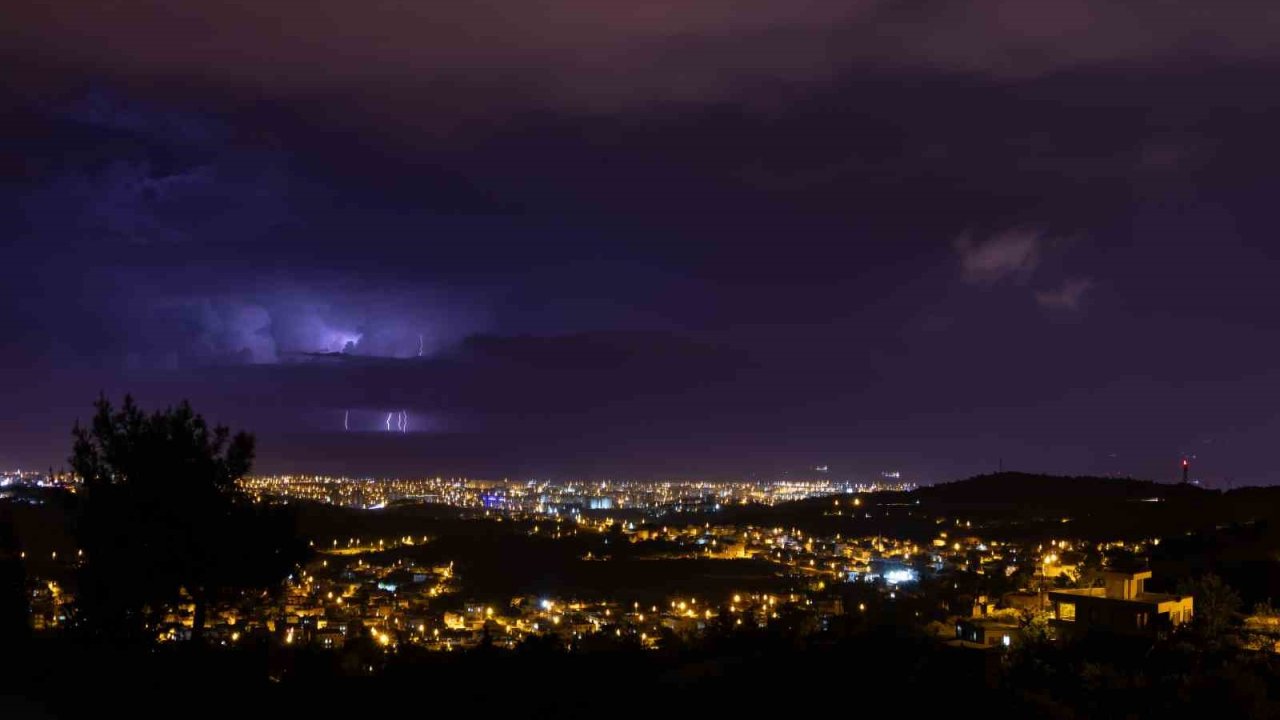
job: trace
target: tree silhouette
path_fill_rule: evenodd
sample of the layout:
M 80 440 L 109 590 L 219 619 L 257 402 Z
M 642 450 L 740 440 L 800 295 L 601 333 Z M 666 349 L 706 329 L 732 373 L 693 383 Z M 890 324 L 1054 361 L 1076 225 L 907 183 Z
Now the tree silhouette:
M 86 558 L 78 582 L 78 623 L 89 631 L 121 637 L 137 637 L 168 608 L 181 601 L 193 603 L 192 638 L 200 638 L 210 604 L 244 589 L 269 587 L 285 576 L 304 556 L 284 509 L 251 502 L 235 485 L 251 468 L 255 448 L 254 437 L 242 432 L 233 436 L 225 426 L 211 427 L 185 401 L 172 409 L 147 414 L 128 396 L 118 411 L 100 397 L 91 425 L 74 427 L 73 468 L 85 484 L 75 533 Z
M 1179 592 L 1194 596 L 1194 614 L 1191 627 L 1203 640 L 1213 643 L 1219 643 L 1223 641 L 1230 630 L 1240 623 L 1238 615 L 1242 604 L 1239 594 L 1216 574 L 1207 574 L 1179 584 Z

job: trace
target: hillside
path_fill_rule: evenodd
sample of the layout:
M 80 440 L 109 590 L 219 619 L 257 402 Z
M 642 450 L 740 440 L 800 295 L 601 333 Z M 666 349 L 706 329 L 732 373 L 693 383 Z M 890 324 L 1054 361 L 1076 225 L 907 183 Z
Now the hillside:
M 925 540 L 932 537 L 940 524 L 968 523 L 975 533 L 992 538 L 1046 539 L 1065 536 L 1101 540 L 1159 537 L 1211 531 L 1223 526 L 1256 523 L 1280 525 L 1280 488 L 1245 488 L 1224 493 L 1191 485 L 1162 484 L 1144 480 L 1083 476 L 1078 477 L 1009 472 L 978 476 L 910 491 L 861 494 L 856 512 L 847 501 L 837 506 L 837 498 L 817 498 L 769 507 L 755 506 L 728 509 L 720 521 L 765 526 L 797 527 L 813 533 L 888 534 Z M 689 518 L 690 523 L 706 519 Z
M 1164 484 L 1139 479 L 1089 476 L 1061 476 L 1015 472 L 1002 472 L 977 476 L 953 482 L 924 487 L 915 492 L 914 496 L 936 501 L 981 505 L 1034 504 L 1046 503 L 1055 505 L 1074 504 L 1081 501 L 1098 502 L 1114 502 L 1180 499 L 1201 499 L 1216 493 L 1193 485 Z

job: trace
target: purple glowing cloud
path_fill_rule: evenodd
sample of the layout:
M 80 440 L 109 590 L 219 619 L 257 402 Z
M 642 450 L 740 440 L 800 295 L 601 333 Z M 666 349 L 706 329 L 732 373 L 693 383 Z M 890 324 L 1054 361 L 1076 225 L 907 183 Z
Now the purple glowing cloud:
M 959 259 L 962 276 L 966 282 L 981 285 L 987 285 L 1005 280 L 1025 280 L 1040 262 L 1042 235 L 1035 231 L 1020 229 L 1005 232 L 978 242 L 967 235 L 955 240 L 954 247 Z
M 1079 309 L 1086 293 L 1093 287 L 1093 281 L 1088 278 L 1075 278 L 1066 280 L 1059 288 L 1035 292 L 1035 298 L 1038 304 L 1044 308 L 1056 310 L 1075 310 Z

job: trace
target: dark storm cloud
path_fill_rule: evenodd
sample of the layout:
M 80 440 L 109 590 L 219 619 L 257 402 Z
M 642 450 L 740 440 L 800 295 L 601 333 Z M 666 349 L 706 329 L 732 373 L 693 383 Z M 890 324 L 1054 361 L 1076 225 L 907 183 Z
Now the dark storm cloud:
M 390 87 L 422 86 L 425 79 L 444 78 L 498 88 L 513 79 L 524 84 L 523 95 L 590 105 L 625 103 L 656 97 L 700 100 L 760 78 L 820 79 L 849 66 L 1021 76 L 1092 65 L 1141 67 L 1168 62 L 1276 59 L 1279 13 L 1270 3 L 1233 0 L 1212 5 L 1151 0 L 1117 3 L 1094 0 L 984 0 L 968 3 L 863 0 L 651 2 L 565 0 L 461 3 L 339 2 L 254 4 L 202 3 L 179 6 L 157 0 L 112 4 L 67 0 L 21 0 L 6 11 L 11 22 L 5 47 L 15 53 L 50 52 L 64 65 L 134 76 L 196 77 L 234 85 L 301 94 L 339 87 L 370 97 Z
M 207 365 L 188 368 L 190 388 L 219 387 L 218 394 L 195 390 L 204 406 L 224 417 L 249 419 L 276 443 L 277 450 L 267 457 L 286 458 L 319 436 L 330 435 L 330 442 L 360 442 L 360 438 L 338 438 L 345 433 L 386 433 L 389 415 L 393 431 L 401 432 L 401 412 L 409 422 L 402 435 L 464 433 L 490 439 L 490 469 L 495 472 L 511 471 L 523 462 L 512 445 L 527 448 L 539 438 L 587 437 L 626 420 L 629 416 L 660 411 L 668 423 L 690 395 L 741 408 L 752 401 L 735 397 L 733 377 L 752 368 L 740 351 L 668 333 L 610 331 L 550 336 L 510 336 L 478 335 L 429 356 L 401 358 L 348 354 L 299 355 L 286 363 L 266 365 Z M 132 376 L 144 398 L 162 397 L 173 378 L 148 372 Z M 417 448 L 410 442 L 386 449 L 387 459 L 400 463 Z M 460 470 L 456 456 L 445 452 L 437 460 Z M 685 427 L 703 420 L 691 416 L 678 423 Z M 583 446 L 581 452 L 594 455 L 604 449 Z
M 39 188 L 28 200 L 27 208 L 32 231 L 38 234 L 92 237 L 105 242 L 124 242 L 141 244 L 239 240 L 251 229 L 259 234 L 288 219 L 283 202 L 282 179 L 271 166 L 240 166 L 224 160 L 174 171 L 159 169 L 147 162 L 122 160 L 97 168 L 68 173 Z
M 42 464 L 65 453 L 65 426 L 99 393 L 135 392 L 151 406 L 187 397 L 215 418 L 259 432 L 265 470 L 589 474 L 741 473 L 826 465 L 859 474 L 894 469 L 940 479 L 991 468 L 997 457 L 1029 468 L 1158 475 L 1188 443 L 1216 439 L 1201 468 L 1275 480 L 1264 428 L 1273 428 L 1277 319 L 1274 196 L 1277 184 L 1276 13 L 1267 3 L 933 2 L 487 3 L 19 3 L 4 8 L 6 133 L 0 140 L 0 214 L 6 234 L 0 271 L 0 357 L 8 403 L 0 459 Z M 413 431 L 396 438 L 380 422 L 406 411 Z
M 99 89 L 39 111 L 17 130 L 15 145 L 20 145 L 30 170 L 17 194 L 25 223 L 20 237 L 31 242 L 138 245 L 241 242 L 259 237 L 287 223 L 290 217 L 289 181 L 285 158 L 272 147 L 239 143 L 230 128 L 207 116 L 151 107 Z
M 146 107 L 99 87 L 90 90 L 53 110 L 54 116 L 76 123 L 155 139 L 181 145 L 206 146 L 213 144 L 223 145 L 229 140 L 230 128 L 215 119 L 192 112 L 175 111 L 161 107 Z
M 32 171 L 13 185 L 6 199 L 15 203 L 17 219 L 12 239 L 14 282 L 5 287 L 16 301 L 43 292 L 30 286 L 51 270 L 77 281 L 40 305 L 45 321 L 17 320 L 24 332 L 42 334 L 22 350 L 65 362 L 88 361 L 138 368 L 176 368 L 210 364 L 275 363 L 301 353 L 346 352 L 363 355 L 407 357 L 435 352 L 488 325 L 481 297 L 474 293 L 445 291 L 429 281 L 406 283 L 397 271 L 364 276 L 320 263 L 278 263 L 282 246 L 324 246 L 335 238 L 319 237 L 333 195 L 310 180 L 279 145 L 246 137 L 223 121 L 207 115 L 166 109 L 98 89 L 40 111 L 44 132 L 22 148 Z M 94 327 L 87 337 L 78 328 Z

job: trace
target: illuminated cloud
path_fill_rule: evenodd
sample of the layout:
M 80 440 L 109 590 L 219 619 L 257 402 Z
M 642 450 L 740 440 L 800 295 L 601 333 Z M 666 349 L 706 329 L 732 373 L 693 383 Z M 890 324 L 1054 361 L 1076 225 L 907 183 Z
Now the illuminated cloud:
M 1036 302 L 1043 308 L 1058 310 L 1078 310 L 1085 295 L 1093 285 L 1093 281 L 1088 278 L 1075 278 L 1066 280 L 1061 286 L 1055 289 L 1043 291 L 1036 291 L 1035 296 Z
M 403 359 L 433 356 L 471 334 L 488 328 L 482 305 L 464 302 L 434 289 L 397 287 L 325 289 L 319 282 L 314 286 L 294 286 L 271 289 L 249 288 L 221 294 L 183 294 L 163 289 L 125 300 L 122 326 L 108 329 L 117 335 L 128 366 L 136 368 L 173 368 L 228 365 L 253 365 L 307 362 L 321 356 L 337 355 L 375 359 Z
M 953 245 L 959 259 L 962 276 L 966 282 L 981 285 L 988 285 L 1006 280 L 1024 281 L 1035 269 L 1040 262 L 1042 242 L 1042 234 L 1036 231 L 1020 229 L 1003 232 L 982 241 L 975 241 L 968 235 L 958 238 Z

